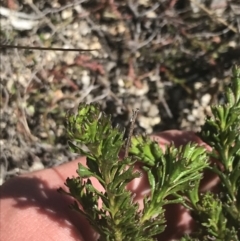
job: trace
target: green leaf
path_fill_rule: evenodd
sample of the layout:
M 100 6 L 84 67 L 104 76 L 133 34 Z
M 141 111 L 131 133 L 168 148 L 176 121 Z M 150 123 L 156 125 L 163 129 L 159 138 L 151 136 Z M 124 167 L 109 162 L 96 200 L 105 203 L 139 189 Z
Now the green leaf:
M 162 156 L 162 151 L 160 148 L 158 143 L 156 142 L 151 141 L 149 137 L 142 136 L 138 135 L 140 136 L 136 136 L 132 137 L 131 142 L 131 146 L 129 152 L 131 154 L 138 158 L 140 162 L 144 163 L 144 164 L 149 166 L 153 166 L 156 161 Z
M 78 176 L 67 179 L 65 184 L 70 192 L 60 191 L 71 196 L 76 200 L 70 207 L 85 217 L 99 234 L 99 241 L 154 241 L 155 236 L 163 232 L 166 226 L 165 213 L 164 207 L 169 204 L 178 203 L 189 209 L 198 225 L 198 229 L 192 233 L 183 237 L 181 241 L 207 241 L 211 240 L 222 241 L 240 241 L 239 233 L 240 227 L 240 66 L 234 66 L 231 84 L 225 88 L 226 103 L 222 105 L 211 106 L 212 115 L 207 117 L 200 134 L 201 138 L 213 149 L 209 151 L 193 142 L 180 147 L 168 146 L 163 153 L 158 143 L 145 136 L 140 135 L 131 137 L 131 142 L 127 159 L 119 160 L 119 152 L 125 148 L 124 132 L 118 128 L 112 128 L 111 118 L 101 111 L 97 104 L 80 104 L 77 113 L 68 113 L 66 119 L 66 126 L 70 140 L 69 145 L 73 151 L 87 156 L 86 166 L 79 164 L 77 172 Z M 150 188 L 143 198 L 143 210 L 140 210 L 133 193 L 128 190 L 128 184 L 135 178 L 139 178 L 142 171 L 146 172 Z M 205 169 L 211 171 L 219 177 L 219 194 L 200 193 L 199 188 Z M 101 192 L 94 187 L 90 178 L 97 178 L 105 191 Z M 140 172 L 134 171 L 134 165 L 136 161 L 140 162 Z M 217 159 L 218 163 L 211 164 L 210 158 Z M 103 203 L 100 209 L 98 203 Z

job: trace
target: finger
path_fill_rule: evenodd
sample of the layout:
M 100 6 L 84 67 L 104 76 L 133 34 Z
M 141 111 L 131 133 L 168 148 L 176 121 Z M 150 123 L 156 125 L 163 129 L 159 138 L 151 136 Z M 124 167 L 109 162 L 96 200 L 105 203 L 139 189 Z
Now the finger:
M 1 240 L 10 241 L 14 240 L 37 241 L 48 240 L 71 241 L 83 241 L 86 236 L 89 241 L 96 240 L 89 224 L 83 217 L 75 212 L 69 210 L 68 204 L 73 203 L 71 199 L 58 193 L 57 190 L 65 182 L 66 178 L 72 175 L 75 175 L 78 161 L 84 162 L 86 158 L 83 158 L 55 168 L 48 169 L 23 176 L 14 178 L 4 183 L 0 189 L 1 197 L 1 217 L 0 221 L 1 233 Z

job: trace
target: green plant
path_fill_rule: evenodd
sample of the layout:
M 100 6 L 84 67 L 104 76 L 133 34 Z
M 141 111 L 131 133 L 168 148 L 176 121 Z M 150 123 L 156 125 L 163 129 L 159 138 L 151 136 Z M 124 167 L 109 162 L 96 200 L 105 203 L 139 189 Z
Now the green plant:
M 164 217 L 164 206 L 171 203 L 180 203 L 190 210 L 200 226 L 198 230 L 190 236 L 183 237 L 181 241 L 196 240 L 240 240 L 240 139 L 239 134 L 240 126 L 239 122 L 240 106 L 240 67 L 234 66 L 231 86 L 225 88 L 226 104 L 212 107 L 212 116 L 207 118 L 200 135 L 203 140 L 213 148 L 211 152 L 207 152 L 204 148 L 192 143 L 180 147 L 168 146 L 164 153 L 160 148 L 158 143 L 151 140 L 145 136 L 129 136 L 130 146 L 126 145 L 127 141 L 123 137 L 123 131 L 117 127 L 113 128 L 111 124 L 111 119 L 105 113 L 101 112 L 97 104 L 80 104 L 77 114 L 67 114 L 67 130 L 71 140 L 69 144 L 72 150 L 87 157 L 87 166 L 79 165 L 77 171 L 78 176 L 67 179 L 65 184 L 70 192 L 61 191 L 73 197 L 76 201 L 70 207 L 84 215 L 100 236 L 99 241 L 117 241 L 156 240 L 156 235 L 164 231 L 166 224 Z M 125 188 L 132 179 L 140 177 L 140 173 L 134 170 L 134 165 L 136 161 L 140 162 L 143 170 L 147 172 L 151 193 L 145 196 L 143 209 L 139 210 L 138 204 L 134 202 L 133 194 Z M 205 169 L 209 169 L 220 177 L 219 194 L 199 192 L 199 184 Z M 95 189 L 89 177 L 95 177 L 103 187 L 105 191 L 101 192 Z M 219 160 L 216 164 L 210 165 L 210 157 Z M 125 158 L 119 158 L 120 151 L 125 148 Z M 103 205 L 99 207 L 99 199 Z

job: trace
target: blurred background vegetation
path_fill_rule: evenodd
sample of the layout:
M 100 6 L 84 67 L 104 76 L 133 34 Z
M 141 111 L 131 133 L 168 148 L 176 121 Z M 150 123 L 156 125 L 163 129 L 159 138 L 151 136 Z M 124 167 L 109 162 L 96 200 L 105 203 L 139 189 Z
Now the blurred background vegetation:
M 2 47 L 0 51 L 1 64 L 0 81 L 1 91 L 0 142 L 1 148 L 0 171 L 0 183 L 12 176 L 23 173 L 61 164 L 75 158 L 75 155 L 69 152 L 64 124 L 66 111 L 75 107 L 81 102 L 99 102 L 105 112 L 112 115 L 113 122 L 127 128 L 133 110 L 139 107 L 139 114 L 136 123 L 136 132 L 149 133 L 170 129 L 179 129 L 197 131 L 203 123 L 205 115 L 210 113 L 209 105 L 224 101 L 221 94 L 222 86 L 228 83 L 232 65 L 240 62 L 240 4 L 238 0 L 121 0 L 2 0 L 0 8 L 0 38 L 1 44 L 28 46 L 91 49 L 91 52 L 71 52 L 10 49 Z

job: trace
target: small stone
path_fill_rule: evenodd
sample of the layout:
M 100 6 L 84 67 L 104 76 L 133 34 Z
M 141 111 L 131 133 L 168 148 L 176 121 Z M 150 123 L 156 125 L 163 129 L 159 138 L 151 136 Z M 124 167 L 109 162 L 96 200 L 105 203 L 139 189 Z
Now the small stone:
M 161 121 L 161 119 L 158 115 L 157 117 L 151 118 L 150 121 L 151 126 L 154 126 L 160 123 Z
M 201 102 L 202 106 L 206 107 L 209 103 L 211 99 L 211 95 L 208 93 L 204 94 L 201 98 Z
M 44 169 L 44 166 L 41 161 L 35 161 L 34 163 L 33 161 L 33 165 L 28 169 L 31 171 L 38 171 Z
M 7 124 L 6 122 L 0 122 L 0 129 L 3 129 L 6 128 Z M 1 142 L 0 142 L 0 146 L 1 146 Z M 1 141 L 1 140 L 0 141 Z
M 142 96 L 146 94 L 149 90 L 149 86 L 147 85 L 148 84 L 143 82 L 143 83 L 141 88 L 137 88 L 134 86 L 133 86 L 129 89 L 129 93 L 135 96 Z
M 197 82 L 195 83 L 194 84 L 194 89 L 196 90 L 200 90 L 198 89 L 202 88 L 203 84 L 201 82 Z
M 196 117 L 198 117 L 200 113 L 199 114 L 199 109 L 193 109 L 192 111 L 192 115 Z
M 235 41 L 230 41 L 228 44 L 229 47 L 236 48 L 237 46 L 237 42 Z
M 139 121 L 139 125 L 143 128 L 144 128 L 146 133 L 149 134 L 151 134 L 153 130 L 153 128 L 151 128 L 157 124 L 159 124 L 161 120 L 160 117 L 151 118 L 144 116 L 139 116 L 138 121 Z
M 80 5 L 75 5 L 74 8 L 75 11 L 80 14 L 81 13 L 85 12 L 84 11 L 81 5 L 79 4 Z
M 141 115 L 141 117 L 140 115 L 138 119 L 139 123 L 139 124 L 142 128 L 147 129 L 150 127 L 149 118 L 146 117 Z
M 27 115 L 32 117 L 34 115 L 35 111 L 35 109 L 33 105 L 30 105 L 25 109 L 27 113 Z
M 190 114 L 190 115 L 187 116 L 187 120 L 190 122 L 194 122 L 195 121 L 195 117 L 194 116 Z
M 99 56 L 99 52 L 97 50 L 101 50 L 102 48 L 102 47 L 99 41 L 97 40 L 99 39 L 94 38 L 92 43 L 89 45 L 89 49 L 94 50 L 95 50 L 97 51 L 91 51 L 91 53 L 94 57 L 98 57 Z
M 213 85 L 217 83 L 218 81 L 219 80 L 215 77 L 213 78 L 212 78 L 210 82 L 211 82 L 211 85 Z
M 149 0 L 139 0 L 138 4 L 141 5 L 146 6 L 144 7 L 149 7 L 149 3 L 150 5 Z
M 88 87 L 89 86 L 91 82 L 91 78 L 88 73 L 87 71 L 83 71 L 82 74 L 82 76 L 81 81 L 84 86 L 84 87 Z
M 158 105 L 153 105 L 155 104 L 151 105 L 149 111 L 148 110 L 147 115 L 150 117 L 154 117 L 158 115 L 159 114 L 159 110 L 157 106 Z
M 67 9 L 63 11 L 62 10 L 61 15 L 62 19 L 65 20 L 71 17 L 72 17 L 72 10 L 71 9 Z
M 79 28 L 80 34 L 83 36 L 85 36 L 91 32 L 91 30 L 88 25 L 86 21 L 82 21 L 81 23 L 80 21 Z
M 147 113 L 148 112 L 151 105 L 151 102 L 147 99 L 145 99 L 142 103 L 141 110 L 142 112 Z
M 118 78 L 118 82 L 117 80 L 119 86 L 122 87 L 126 86 L 125 85 L 124 81 L 121 77 L 119 80 Z
M 149 11 L 151 12 L 147 12 L 146 17 L 152 19 L 156 18 L 157 16 L 157 14 L 153 11 Z
M 42 37 L 45 39 L 43 40 L 47 40 L 50 39 L 52 35 L 49 33 L 45 33 L 43 35 L 42 33 Z
M 126 30 L 126 28 L 124 24 L 124 22 L 123 24 L 122 22 L 118 24 L 117 29 L 119 34 L 123 34 Z
M 44 138 L 44 139 L 48 137 L 48 134 L 45 132 L 39 132 L 39 136 L 42 138 Z
M 94 38 L 92 43 L 89 45 L 89 49 L 96 50 L 100 50 L 102 47 L 98 39 L 96 38 Z
M 116 62 L 112 61 L 110 61 L 106 63 L 106 71 L 109 72 L 116 66 Z
M 122 94 L 126 93 L 126 89 L 121 87 L 120 86 L 118 90 L 120 94 Z

